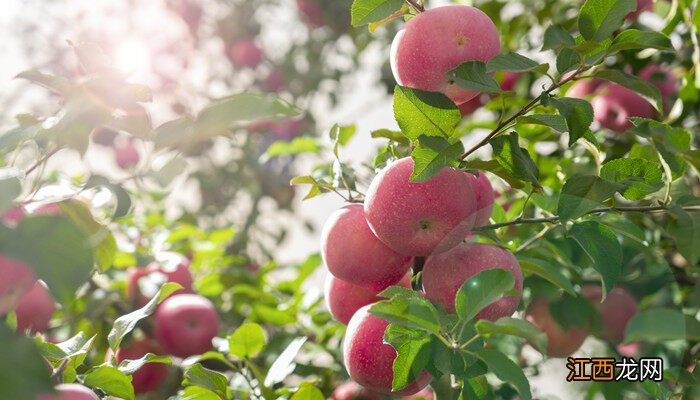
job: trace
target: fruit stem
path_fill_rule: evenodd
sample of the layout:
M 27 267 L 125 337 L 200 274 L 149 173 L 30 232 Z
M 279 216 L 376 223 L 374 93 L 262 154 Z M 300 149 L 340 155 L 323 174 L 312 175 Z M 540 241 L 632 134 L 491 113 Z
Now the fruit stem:
M 418 3 L 414 0 L 406 0 L 407 3 L 412 7 L 419 12 L 424 12 L 425 10 L 424 6 L 423 5 Z
M 413 271 L 413 275 L 417 275 L 418 273 L 422 271 L 425 263 L 426 257 L 415 257 L 412 269 Z

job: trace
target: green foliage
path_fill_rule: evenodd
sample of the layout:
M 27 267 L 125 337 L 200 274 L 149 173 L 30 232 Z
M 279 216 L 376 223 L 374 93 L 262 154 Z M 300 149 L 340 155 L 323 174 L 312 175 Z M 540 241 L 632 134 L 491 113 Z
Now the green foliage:
M 468 279 L 460 288 L 457 293 L 455 301 L 455 309 L 460 319 L 467 321 L 472 319 L 486 306 L 493 303 L 501 298 L 505 292 L 511 290 L 514 284 L 514 279 L 511 272 L 501 269 L 488 269 L 480 272 Z

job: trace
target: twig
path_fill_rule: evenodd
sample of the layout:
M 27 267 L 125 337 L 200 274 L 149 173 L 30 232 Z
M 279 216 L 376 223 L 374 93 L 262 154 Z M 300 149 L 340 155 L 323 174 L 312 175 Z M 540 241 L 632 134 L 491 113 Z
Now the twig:
M 61 149 L 61 147 L 57 147 L 45 155 L 34 164 L 25 171 L 25 175 L 28 175 L 40 166 Z
M 425 10 L 424 6 L 423 5 L 418 3 L 414 0 L 406 0 L 406 4 L 407 2 L 408 4 L 419 12 L 424 12 Z
M 524 250 L 538 240 L 545 236 L 550 230 L 554 228 L 554 225 L 549 225 L 544 228 L 537 234 L 529 239 L 520 246 L 513 252 L 516 253 L 516 254 Z

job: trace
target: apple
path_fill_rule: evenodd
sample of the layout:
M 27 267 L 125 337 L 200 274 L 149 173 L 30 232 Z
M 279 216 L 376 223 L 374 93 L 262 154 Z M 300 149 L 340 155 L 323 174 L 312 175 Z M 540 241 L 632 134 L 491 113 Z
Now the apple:
M 605 83 L 605 81 L 601 79 L 596 78 L 590 79 L 586 79 L 578 80 L 566 91 L 566 96 L 574 98 L 586 99 L 594 95 L 599 87 Z
M 113 146 L 118 133 L 114 130 L 110 128 L 104 127 L 100 127 L 93 130 L 91 138 L 92 138 L 92 142 L 98 145 L 109 147 Z
M 141 307 L 148 302 L 162 285 L 167 282 L 179 283 L 184 288 L 173 292 L 173 294 L 192 293 L 193 278 L 190 269 L 190 261 L 185 257 L 175 253 L 168 253 L 163 263 L 155 262 L 150 263 L 146 268 L 131 267 L 127 269 L 127 295 L 131 300 L 138 296 L 138 303 Z
M 494 207 L 495 194 L 492 186 L 489 180 L 483 172 L 476 171 L 477 177 L 473 173 L 467 172 L 465 173 L 470 181 L 476 196 L 476 216 L 474 224 L 475 227 L 487 225 L 489 221 Z
M 9 226 L 16 226 L 27 214 L 26 210 L 22 207 L 18 206 L 5 211 L 0 214 L 0 221 Z
M 639 356 L 642 345 L 642 342 L 637 341 L 626 344 L 620 344 L 616 346 L 616 349 L 619 354 L 626 357 L 635 357 Z
M 500 85 L 503 90 L 508 91 L 513 91 L 518 81 L 522 76 L 524 74 L 517 72 L 512 72 L 508 71 L 503 74 L 503 78 Z
M 166 378 L 168 373 L 168 368 L 166 364 L 160 363 L 146 363 L 132 374 L 132 384 L 136 394 L 149 392 L 158 389 Z M 123 346 L 118 349 L 115 355 L 118 364 L 125 360 L 137 360 L 149 353 L 156 354 L 162 354 L 156 343 L 149 339 L 140 339 L 133 341 L 126 346 Z
M 458 106 L 460 113 L 463 118 L 474 113 L 478 109 L 482 107 L 485 103 L 483 97 L 485 95 L 479 95 L 463 103 Z
M 244 39 L 233 44 L 230 49 L 228 54 L 230 59 L 233 64 L 240 67 L 255 68 L 262 63 L 264 56 L 262 51 L 255 42 L 253 39 Z
M 219 326 L 219 318 L 212 302 L 206 298 L 195 294 L 178 294 L 170 297 L 161 303 L 156 312 L 154 326 L 154 335 L 160 347 L 168 354 L 183 358 L 190 356 L 204 353 L 212 348 L 212 339 L 218 334 Z
M 366 194 L 364 205 L 366 219 L 375 235 L 390 248 L 399 253 L 412 256 L 426 256 L 448 250 L 461 242 L 471 230 L 474 225 L 476 217 L 476 196 L 470 180 L 462 170 L 446 167 L 431 179 L 424 182 L 409 182 L 414 163 L 411 158 L 404 158 L 386 167 L 373 180 Z
M 332 214 L 326 222 L 321 233 L 321 253 L 326 266 L 331 274 L 344 281 L 379 291 L 397 282 L 406 274 L 412 263 L 412 257 L 399 254 L 387 246 L 375 236 L 367 223 L 362 205 L 356 204 L 350 204 L 344 206 Z
M 27 293 L 31 290 L 37 279 L 31 267 L 21 262 L 0 255 L 0 275 L 3 279 L 0 279 L 0 316 L 15 308 L 19 300 Z
M 44 394 L 38 395 L 36 400 L 100 400 L 98 396 L 93 391 L 82 385 L 72 383 L 74 384 L 60 384 L 55 387 L 55 389 L 59 394 Z
M 271 125 L 270 130 L 272 134 L 277 140 L 281 140 L 290 141 L 301 134 L 304 128 L 304 119 L 289 119 L 283 121 L 275 122 Z
M 325 296 L 326 304 L 334 319 L 346 325 L 357 310 L 365 305 L 372 304 L 382 299 L 377 294 L 385 289 L 377 290 L 373 290 L 344 281 L 335 277 L 331 274 L 328 274 L 325 282 Z M 401 286 L 407 288 L 411 287 L 410 275 L 406 274 L 399 282 L 396 282 L 392 285 Z
M 359 309 L 351 319 L 348 325 L 343 343 L 344 364 L 349 375 L 354 381 L 366 388 L 377 392 L 402 396 L 408 396 L 418 392 L 430 383 L 432 378 L 426 371 L 422 371 L 416 380 L 400 390 L 395 392 L 391 391 L 393 376 L 392 365 L 397 356 L 397 352 L 391 345 L 384 343 L 383 339 L 388 323 L 384 320 L 369 313 L 370 304 Z
M 639 311 L 638 302 L 627 289 L 621 288 L 613 288 L 601 304 L 602 294 L 602 287 L 595 285 L 587 285 L 582 288 L 582 295 L 590 301 L 599 313 L 601 322 L 601 337 L 615 344 L 622 342 L 627 324 Z
M 579 328 L 571 326 L 567 331 L 553 319 L 550 313 L 550 301 L 545 297 L 537 297 L 528 306 L 525 312 L 525 319 L 537 327 L 547 335 L 547 354 L 551 357 L 561 358 L 566 357 L 578 350 L 585 340 L 589 333 L 588 329 Z
M 48 203 L 42 205 L 31 212 L 32 215 L 62 215 L 62 210 L 57 203 Z
M 517 308 L 520 301 L 523 285 L 523 278 L 521 269 L 515 257 L 507 250 L 494 245 L 479 243 L 463 243 L 446 252 L 429 256 L 426 260 L 423 270 L 423 288 L 428 299 L 433 303 L 443 305 L 447 311 L 451 313 L 455 312 L 455 299 L 457 293 L 465 281 L 479 272 L 488 269 L 498 268 L 511 272 L 515 280 L 514 289 L 518 292 L 518 296 L 506 296 L 487 306 L 477 314 L 476 318 L 494 321 L 502 317 L 511 316 Z
M 312 28 L 317 28 L 325 25 L 324 20 L 323 14 L 322 10 L 316 2 L 312 0 L 296 0 L 297 9 L 302 20 Z
M 435 8 L 421 13 L 409 20 L 393 39 L 390 61 L 395 80 L 400 85 L 422 90 L 444 93 L 458 105 L 478 96 L 479 92 L 464 89 L 448 80 L 446 73 L 467 61 L 478 61 L 487 62 L 500 52 L 500 42 L 496 26 L 486 14 L 477 8 L 461 5 L 454 5 Z
M 200 4 L 187 0 L 177 0 L 172 2 L 167 3 L 169 8 L 185 23 L 192 34 L 196 33 L 201 22 L 203 14 L 203 10 Z
M 633 91 L 619 85 L 612 83 L 605 83 L 599 89 L 600 94 L 592 99 L 591 104 L 594 110 L 594 118 L 600 125 L 616 133 L 623 133 L 634 125 L 627 119 L 631 117 L 656 118 L 657 113 L 653 105 Z
M 48 288 L 44 282 L 40 281 L 36 281 L 31 290 L 21 297 L 15 310 L 17 319 L 17 332 L 24 332 L 28 330 L 33 334 L 47 331 L 51 319 L 56 309 L 55 302 Z
M 114 147 L 114 155 L 116 164 L 123 170 L 126 170 L 136 166 L 139 162 L 140 158 L 139 154 L 136 148 L 132 142 L 127 142 L 127 143 Z
M 286 81 L 282 71 L 278 69 L 273 69 L 267 76 L 263 82 L 263 86 L 266 91 L 275 93 L 280 92 L 286 87 Z
M 330 396 L 329 400 L 386 400 L 386 396 L 382 394 L 374 392 L 363 387 L 354 382 L 344 382 L 336 388 Z
M 626 17 L 626 19 L 631 20 L 638 18 L 639 15 L 643 12 L 648 11 L 652 11 L 653 9 L 653 0 L 637 0 L 637 6 L 636 11 L 629 13 Z
M 658 88 L 662 97 L 665 109 L 668 111 L 673 103 L 673 99 L 678 96 L 679 88 L 679 81 L 673 73 L 672 71 L 660 65 L 655 64 L 651 64 L 643 68 L 639 73 L 639 77 L 644 80 L 652 84 Z

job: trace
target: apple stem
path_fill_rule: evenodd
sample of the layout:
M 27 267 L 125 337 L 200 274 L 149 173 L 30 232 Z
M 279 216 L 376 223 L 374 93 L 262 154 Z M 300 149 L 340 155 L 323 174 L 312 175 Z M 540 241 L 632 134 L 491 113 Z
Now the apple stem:
M 413 275 L 417 275 L 418 273 L 422 271 L 425 263 L 426 257 L 415 257 L 412 269 L 413 271 Z
M 406 1 L 408 4 L 419 12 L 424 12 L 425 10 L 424 6 L 423 5 L 418 3 L 414 0 L 406 0 Z

